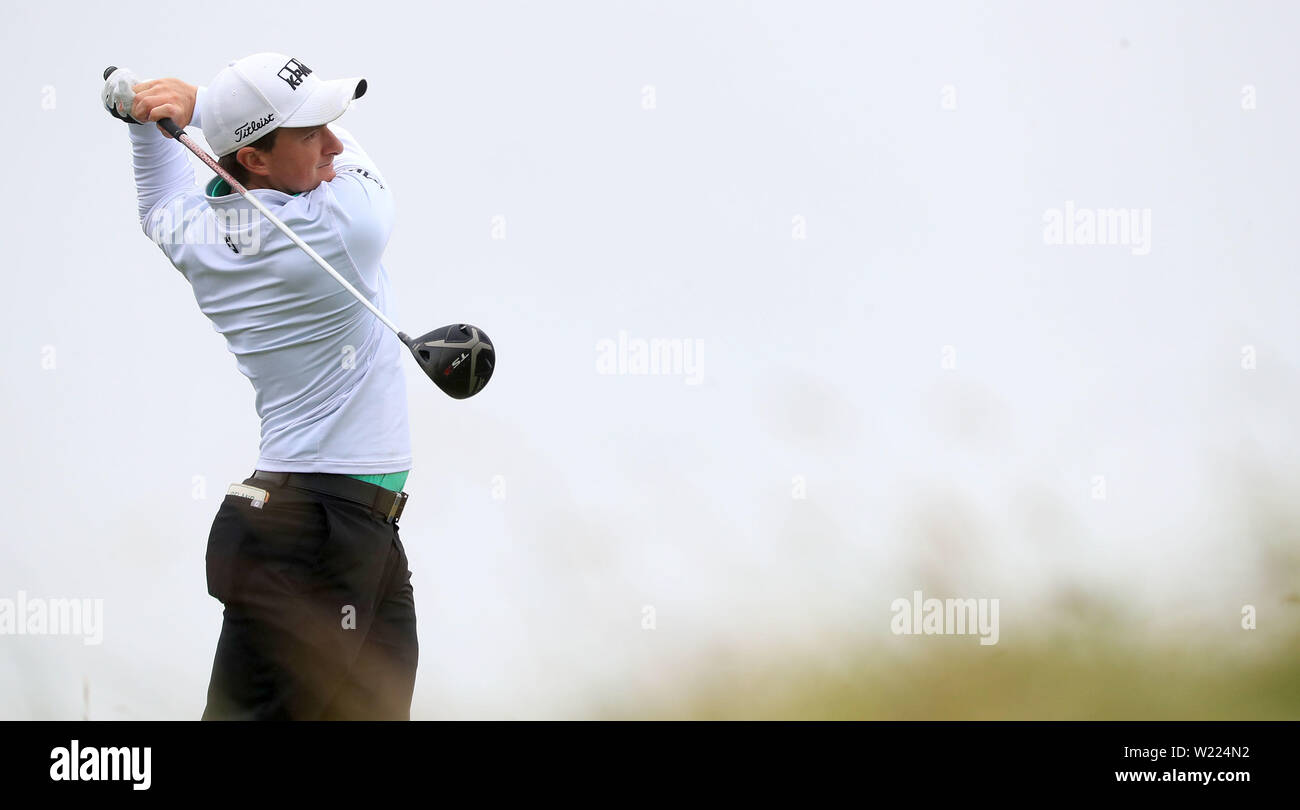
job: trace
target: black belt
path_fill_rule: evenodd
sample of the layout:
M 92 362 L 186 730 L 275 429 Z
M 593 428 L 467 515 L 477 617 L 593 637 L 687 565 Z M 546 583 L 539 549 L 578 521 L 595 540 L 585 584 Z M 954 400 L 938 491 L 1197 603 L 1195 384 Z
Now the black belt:
M 338 497 L 365 506 L 387 522 L 396 524 L 409 496 L 404 492 L 397 492 L 344 475 L 320 473 L 269 472 L 256 470 L 251 478 L 267 481 L 277 486 L 286 486 Z

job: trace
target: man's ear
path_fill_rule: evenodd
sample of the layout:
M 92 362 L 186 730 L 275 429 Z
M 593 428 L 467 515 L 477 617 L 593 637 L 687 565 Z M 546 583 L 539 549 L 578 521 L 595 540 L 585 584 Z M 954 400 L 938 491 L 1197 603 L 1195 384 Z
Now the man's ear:
M 268 154 L 250 146 L 246 146 L 238 150 L 236 157 L 237 161 L 251 174 L 263 177 L 269 176 Z

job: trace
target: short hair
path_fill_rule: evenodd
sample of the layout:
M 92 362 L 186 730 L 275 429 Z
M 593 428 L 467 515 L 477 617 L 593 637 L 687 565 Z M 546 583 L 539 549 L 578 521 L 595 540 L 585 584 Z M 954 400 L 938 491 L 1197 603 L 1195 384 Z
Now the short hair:
M 239 148 L 235 151 L 219 158 L 218 165 L 237 180 L 242 185 L 247 185 L 249 178 L 249 174 L 246 168 L 236 158 Z M 256 140 L 245 145 L 264 152 L 270 152 L 273 148 L 279 131 L 277 127 Z

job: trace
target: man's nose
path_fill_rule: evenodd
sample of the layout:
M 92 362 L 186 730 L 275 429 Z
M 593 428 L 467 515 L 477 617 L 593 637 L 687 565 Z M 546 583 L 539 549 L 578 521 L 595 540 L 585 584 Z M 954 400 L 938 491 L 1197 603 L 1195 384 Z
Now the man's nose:
M 326 154 L 332 156 L 340 154 L 343 150 L 343 145 L 341 141 L 333 132 L 326 128 L 328 135 L 329 142 L 326 149 Z

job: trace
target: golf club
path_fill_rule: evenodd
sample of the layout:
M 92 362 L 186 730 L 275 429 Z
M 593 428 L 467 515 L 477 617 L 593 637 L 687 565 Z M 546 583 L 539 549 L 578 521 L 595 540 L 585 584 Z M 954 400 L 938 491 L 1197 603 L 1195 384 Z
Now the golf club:
M 210 155 L 191 140 L 184 130 L 169 118 L 162 118 L 156 123 L 192 152 L 335 279 L 347 291 L 368 309 L 408 347 L 422 369 L 439 388 L 453 398 L 464 399 L 480 391 L 489 381 L 495 366 L 495 351 L 486 334 L 476 327 L 466 324 L 455 324 L 438 328 L 412 340 L 344 278 L 324 259 L 272 213 Z M 109 65 L 102 73 L 106 81 L 118 67 Z M 125 119 L 111 110 L 115 117 Z

